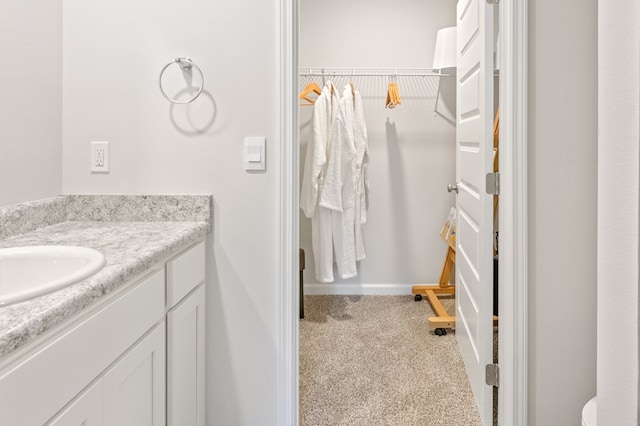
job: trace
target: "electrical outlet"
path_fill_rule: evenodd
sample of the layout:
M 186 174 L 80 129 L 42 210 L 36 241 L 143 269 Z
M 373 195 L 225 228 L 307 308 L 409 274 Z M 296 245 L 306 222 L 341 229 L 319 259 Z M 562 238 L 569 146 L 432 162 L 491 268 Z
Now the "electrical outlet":
M 104 148 L 100 146 L 99 146 L 95 148 L 95 161 L 94 165 L 97 167 L 104 167 Z
M 109 141 L 91 141 L 91 171 L 99 173 L 109 173 Z

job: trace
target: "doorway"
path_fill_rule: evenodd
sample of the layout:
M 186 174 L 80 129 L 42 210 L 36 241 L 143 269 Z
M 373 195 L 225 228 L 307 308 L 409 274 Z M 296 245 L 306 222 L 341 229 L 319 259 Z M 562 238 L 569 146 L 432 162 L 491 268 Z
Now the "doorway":
M 297 313 L 297 250 L 297 192 L 299 187 L 298 174 L 291 165 L 298 164 L 298 125 L 297 106 L 298 84 L 297 77 L 299 70 L 297 52 L 298 40 L 297 23 L 298 1 L 282 1 L 283 20 L 282 35 L 283 45 L 282 66 L 283 74 L 282 134 L 293 143 L 284 143 L 281 151 L 282 237 L 281 249 L 282 273 L 282 299 L 281 334 L 280 393 L 282 397 L 280 409 L 281 419 L 288 419 L 281 424 L 297 424 Z M 501 329 L 501 363 L 503 378 L 499 393 L 508 393 L 508 398 L 501 398 L 501 421 L 505 424 L 523 424 L 526 419 L 526 401 L 524 397 L 526 388 L 526 359 L 522 343 L 526 341 L 524 284 L 526 277 L 523 259 L 526 240 L 524 208 L 527 195 L 524 191 L 513 197 L 504 197 L 506 207 L 502 208 L 501 249 L 513 248 L 509 256 L 501 258 L 500 271 L 505 280 L 511 281 L 513 286 L 501 286 L 501 323 L 510 318 L 509 324 Z M 500 13 L 505 16 L 501 21 L 502 46 L 510 53 L 503 55 L 509 60 L 503 61 L 501 87 L 507 87 L 509 96 L 502 100 L 501 135 L 515 136 L 512 143 L 501 149 L 501 163 L 503 194 L 514 194 L 523 188 L 524 178 L 524 139 L 522 130 L 523 102 L 525 92 L 522 78 L 524 57 L 523 30 L 513 24 L 526 22 L 524 9 L 506 3 Z M 520 332 L 516 339 L 514 330 Z

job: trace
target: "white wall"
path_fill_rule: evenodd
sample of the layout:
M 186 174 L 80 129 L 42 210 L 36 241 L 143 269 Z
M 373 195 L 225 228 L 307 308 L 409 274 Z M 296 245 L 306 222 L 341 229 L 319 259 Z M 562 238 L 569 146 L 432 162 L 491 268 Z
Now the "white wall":
M 640 114 L 640 28 L 638 1 L 609 2 L 600 0 L 599 5 L 599 53 L 598 66 L 599 84 L 598 215 L 598 326 L 597 365 L 598 425 L 638 425 L 638 308 L 639 296 L 638 241 L 639 160 L 640 152 L 638 146 L 640 138 L 639 120 Z
M 62 0 L 2 0 L 0 4 L 0 138 L 0 206 L 58 195 L 62 186 L 61 142 L 62 92 Z
M 214 198 L 214 231 L 208 242 L 207 289 L 208 316 L 207 321 L 207 425 L 243 425 L 274 424 L 276 416 L 277 286 L 276 281 L 278 232 L 277 198 L 278 154 L 278 6 L 276 1 L 237 0 L 224 2 L 199 0 L 169 1 L 131 1 L 64 0 L 64 118 L 63 122 L 64 164 L 63 189 L 65 193 L 212 193 Z M 161 68 L 177 56 L 190 56 L 205 74 L 206 92 L 191 106 L 173 106 L 159 94 L 158 79 Z M 248 173 L 243 170 L 243 138 L 248 135 L 267 136 L 267 173 Z M 111 173 L 105 176 L 89 174 L 89 143 L 92 139 L 111 141 Z M 167 91 L 179 91 L 177 81 L 169 81 Z
M 572 0 L 560 2 L 549 0 L 529 0 L 529 104 L 528 164 L 529 170 L 529 237 L 529 403 L 529 426 L 564 425 L 580 425 L 582 407 L 596 392 L 596 265 L 597 81 L 597 0 Z
M 370 204 L 367 223 L 363 229 L 368 258 L 360 263 L 358 278 L 341 281 L 335 272 L 336 283 L 315 285 L 307 292 L 352 292 L 409 291 L 412 284 L 437 283 L 446 251 L 446 243 L 439 237 L 439 232 L 456 197 L 446 191 L 447 184 L 455 182 L 455 82 L 453 78 L 443 79 L 443 96 L 438 105 L 443 117 L 433 117 L 438 81 L 435 77 L 399 77 L 398 82 L 403 104 L 395 109 L 384 109 L 389 78 L 385 77 L 346 77 L 332 79 L 340 89 L 350 81 L 362 93 L 367 123 L 370 151 Z M 404 0 L 392 2 L 380 0 L 359 0 L 347 2 L 336 0 L 319 2 L 300 0 L 300 66 L 306 67 L 431 68 L 437 30 L 455 25 L 455 2 L 435 0 Z M 307 255 L 305 283 L 317 283 L 312 253 L 310 220 L 301 215 L 301 244 Z M 301 170 L 304 163 L 312 108 L 301 107 Z M 311 79 L 303 77 L 300 84 L 302 89 Z M 317 76 L 313 80 L 322 85 L 322 78 Z

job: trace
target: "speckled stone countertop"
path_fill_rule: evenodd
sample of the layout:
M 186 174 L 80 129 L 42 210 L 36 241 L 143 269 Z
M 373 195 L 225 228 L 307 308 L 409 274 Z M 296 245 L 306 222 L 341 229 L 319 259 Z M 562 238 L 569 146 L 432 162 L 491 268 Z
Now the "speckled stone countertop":
M 103 253 L 107 262 L 104 268 L 86 280 L 50 294 L 28 301 L 0 308 L 0 361 L 12 353 L 76 314 L 153 266 L 168 259 L 204 237 L 211 229 L 211 195 L 198 196 L 62 196 L 36 202 L 0 208 L 0 223 L 2 230 L 0 237 L 0 248 L 35 245 L 77 245 L 93 248 Z M 31 214 L 39 224 L 34 228 Z M 48 214 L 42 212 L 51 209 Z

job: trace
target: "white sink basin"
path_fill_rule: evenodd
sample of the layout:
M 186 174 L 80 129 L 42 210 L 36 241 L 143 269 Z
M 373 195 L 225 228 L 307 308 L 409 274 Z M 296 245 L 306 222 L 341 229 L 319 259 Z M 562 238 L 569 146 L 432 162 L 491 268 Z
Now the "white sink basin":
M 0 307 L 7 305 L 24 301 L 58 290 L 87 278 L 102 269 L 106 262 L 103 254 L 93 249 L 73 246 L 54 246 L 39 246 L 17 247 L 0 249 Z

